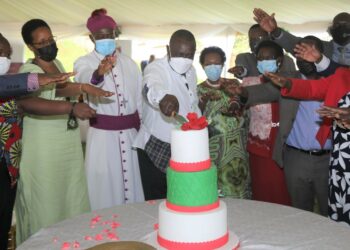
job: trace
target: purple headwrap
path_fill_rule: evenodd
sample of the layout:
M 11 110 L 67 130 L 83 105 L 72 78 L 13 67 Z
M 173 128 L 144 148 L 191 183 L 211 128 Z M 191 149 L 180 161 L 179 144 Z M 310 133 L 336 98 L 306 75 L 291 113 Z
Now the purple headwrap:
M 108 28 L 112 29 L 116 29 L 117 27 L 117 23 L 111 17 L 107 15 L 107 10 L 103 8 L 99 9 L 94 10 L 88 20 L 86 25 L 90 32 L 93 33 L 101 29 Z

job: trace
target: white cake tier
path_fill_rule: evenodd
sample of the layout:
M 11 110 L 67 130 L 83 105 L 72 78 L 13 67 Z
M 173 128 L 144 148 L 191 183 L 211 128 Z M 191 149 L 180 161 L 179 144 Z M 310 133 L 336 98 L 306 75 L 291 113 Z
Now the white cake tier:
M 187 163 L 194 163 L 208 160 L 210 158 L 209 153 L 208 130 L 206 128 L 199 130 L 192 130 L 184 131 L 177 129 L 173 129 L 171 133 L 171 160 L 176 162 Z
M 198 243 L 212 241 L 216 240 L 224 236 L 228 233 L 227 224 L 227 208 L 224 202 L 220 201 L 219 207 L 210 211 L 197 213 L 192 213 L 178 212 L 171 210 L 166 207 L 165 202 L 160 203 L 159 208 L 159 236 L 169 241 L 188 243 Z

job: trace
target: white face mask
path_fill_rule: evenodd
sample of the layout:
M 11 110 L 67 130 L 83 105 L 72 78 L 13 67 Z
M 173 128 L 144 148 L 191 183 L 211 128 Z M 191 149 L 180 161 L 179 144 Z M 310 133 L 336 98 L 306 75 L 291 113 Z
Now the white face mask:
M 7 73 L 10 67 L 11 61 L 11 60 L 6 57 L 0 57 L 0 75 L 3 75 Z
M 193 63 L 193 60 L 187 58 L 181 57 L 171 57 L 169 63 L 173 70 L 178 73 L 180 74 L 184 74 L 189 70 Z
M 173 57 L 171 56 L 170 47 L 167 47 L 170 49 L 168 50 L 170 61 L 169 59 L 169 63 L 172 69 L 179 74 L 184 74 L 189 70 L 193 63 L 193 60 L 188 58 L 180 57 Z

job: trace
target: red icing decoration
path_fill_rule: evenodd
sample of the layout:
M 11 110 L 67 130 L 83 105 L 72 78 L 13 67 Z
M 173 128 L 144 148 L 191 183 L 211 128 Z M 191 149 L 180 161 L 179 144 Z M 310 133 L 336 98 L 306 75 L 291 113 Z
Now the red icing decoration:
M 172 210 L 180 212 L 203 212 L 211 210 L 219 207 L 219 201 L 218 199 L 215 203 L 207 205 L 201 206 L 181 206 L 173 204 L 167 201 L 166 202 L 166 207 Z
M 196 243 L 192 243 L 178 242 L 170 241 L 163 238 L 158 234 L 157 237 L 158 243 L 163 247 L 164 247 L 169 250 L 179 250 L 177 249 L 185 250 L 211 250 L 222 247 L 223 246 L 227 243 L 229 238 L 229 234 L 227 232 L 224 236 L 212 241 Z
M 181 130 L 185 131 L 190 130 L 200 130 L 208 126 L 208 123 L 205 116 L 201 116 L 199 119 L 196 113 L 189 113 L 188 112 L 187 117 L 189 121 L 185 123 L 181 126 Z
M 187 163 L 177 162 L 172 160 L 171 159 L 169 163 L 170 167 L 176 171 L 181 172 L 196 172 L 205 170 L 210 168 L 211 162 L 211 160 L 209 159 L 204 161 L 192 163 Z

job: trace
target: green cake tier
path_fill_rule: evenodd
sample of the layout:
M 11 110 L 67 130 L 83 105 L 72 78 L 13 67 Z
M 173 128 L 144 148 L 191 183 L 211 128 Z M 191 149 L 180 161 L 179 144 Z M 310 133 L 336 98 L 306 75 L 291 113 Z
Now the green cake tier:
M 167 168 L 167 200 L 171 203 L 180 206 L 203 206 L 212 204 L 217 201 L 218 197 L 217 184 L 217 168 L 213 165 L 208 169 L 203 171 L 195 172 L 178 172 L 174 170 L 170 167 Z

